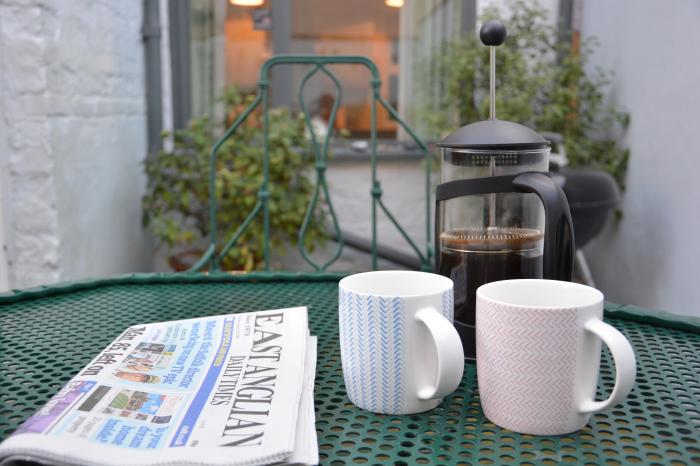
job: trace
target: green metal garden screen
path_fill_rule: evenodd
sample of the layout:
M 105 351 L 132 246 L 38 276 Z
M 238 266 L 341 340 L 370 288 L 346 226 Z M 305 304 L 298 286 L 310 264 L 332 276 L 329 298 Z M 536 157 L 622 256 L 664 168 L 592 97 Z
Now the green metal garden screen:
M 262 213 L 264 270 L 270 270 L 270 251 L 269 166 L 270 162 L 269 139 L 269 88 L 272 68 L 283 65 L 310 65 L 310 69 L 304 76 L 299 87 L 298 98 L 300 107 L 310 134 L 316 179 L 313 192 L 302 224 L 298 233 L 298 247 L 302 257 L 317 271 L 324 271 L 341 256 L 344 242 L 335 209 L 329 194 L 326 174 L 329 144 L 333 132 L 329 131 L 320 142 L 311 123 L 311 115 L 304 100 L 304 91 L 307 84 L 314 75 L 321 73 L 331 80 L 335 89 L 335 97 L 327 127 L 333 128 L 338 108 L 342 99 L 342 89 L 339 79 L 327 66 L 332 65 L 356 65 L 365 67 L 370 72 L 371 100 L 370 140 L 369 145 L 371 157 L 371 244 L 372 270 L 377 268 L 378 249 L 377 217 L 379 209 L 383 212 L 419 258 L 422 270 L 430 270 L 433 253 L 431 242 L 431 222 L 430 195 L 431 155 L 426 145 L 401 118 L 398 113 L 381 95 L 381 81 L 378 69 L 371 59 L 361 56 L 280 55 L 268 59 L 261 68 L 257 95 L 250 105 L 242 112 L 212 147 L 210 156 L 209 195 L 210 235 L 208 249 L 189 271 L 198 271 L 208 266 L 211 271 L 219 270 L 222 260 L 254 220 Z M 422 248 L 418 246 L 382 201 L 382 189 L 377 174 L 377 107 L 379 103 L 415 142 L 425 155 L 425 221 L 426 243 Z M 258 106 L 262 111 L 263 140 L 261 149 L 263 180 L 257 195 L 257 202 L 244 221 L 226 241 L 221 248 L 217 248 L 217 206 L 216 195 L 217 153 L 226 140 L 235 136 L 236 131 Z M 321 264 L 312 259 L 304 247 L 304 239 L 322 193 L 325 198 L 337 241 L 335 252 L 326 262 Z

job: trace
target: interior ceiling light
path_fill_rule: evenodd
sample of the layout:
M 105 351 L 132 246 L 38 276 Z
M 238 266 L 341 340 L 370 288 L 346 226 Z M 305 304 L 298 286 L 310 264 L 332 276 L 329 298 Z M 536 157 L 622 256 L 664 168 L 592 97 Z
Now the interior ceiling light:
M 399 8 L 404 6 L 404 0 L 385 0 L 385 5 L 392 7 Z
M 264 0 L 230 0 L 230 3 L 233 5 L 251 7 L 257 6 L 261 6 L 264 2 Z

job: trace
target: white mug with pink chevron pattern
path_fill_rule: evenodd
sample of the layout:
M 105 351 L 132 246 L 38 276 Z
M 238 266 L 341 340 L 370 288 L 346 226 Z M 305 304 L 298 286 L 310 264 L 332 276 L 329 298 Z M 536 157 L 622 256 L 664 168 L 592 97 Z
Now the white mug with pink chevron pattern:
M 376 271 L 352 275 L 339 281 L 339 325 L 342 368 L 346 390 L 350 401 L 361 408 L 384 414 L 407 414 L 421 412 L 435 408 L 443 398 L 457 388 L 463 375 L 464 357 L 461 341 L 452 323 L 453 307 L 453 282 L 448 278 L 431 273 L 407 271 Z
M 484 415 L 495 425 L 521 433 L 540 435 L 558 435 L 570 433 L 580 429 L 586 425 L 592 413 L 617 405 L 627 397 L 634 383 L 636 371 L 636 359 L 631 345 L 621 332 L 603 321 L 603 296 L 600 291 L 584 285 L 554 280 L 523 279 L 492 282 L 478 287 L 476 305 L 476 346 L 478 385 Z M 601 340 L 609 347 L 616 369 L 615 385 L 609 398 L 603 401 L 595 401 L 601 352 Z

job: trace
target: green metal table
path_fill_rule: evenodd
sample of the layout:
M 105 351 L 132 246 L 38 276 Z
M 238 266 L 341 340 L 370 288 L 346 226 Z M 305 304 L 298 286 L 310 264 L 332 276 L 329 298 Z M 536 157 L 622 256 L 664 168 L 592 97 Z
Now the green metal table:
M 461 387 L 433 411 L 417 415 L 399 416 L 377 415 L 354 407 L 348 400 L 343 385 L 338 338 L 337 309 L 337 274 L 256 273 L 236 276 L 224 273 L 208 275 L 200 274 L 132 275 L 110 279 L 62 284 L 0 295 L 0 441 L 11 433 L 121 331 L 131 324 L 302 305 L 309 306 L 311 331 L 320 337 L 315 397 L 321 464 L 573 464 L 615 465 L 636 463 L 681 465 L 700 464 L 700 319 L 677 319 L 666 314 L 623 306 L 607 305 L 606 320 L 623 332 L 634 345 L 639 365 L 636 385 L 626 402 L 609 411 L 594 415 L 588 426 L 575 434 L 553 437 L 523 435 L 501 429 L 483 418 L 473 364 L 468 364 Z M 604 353 L 598 396 L 608 393 L 615 377 L 609 354 Z

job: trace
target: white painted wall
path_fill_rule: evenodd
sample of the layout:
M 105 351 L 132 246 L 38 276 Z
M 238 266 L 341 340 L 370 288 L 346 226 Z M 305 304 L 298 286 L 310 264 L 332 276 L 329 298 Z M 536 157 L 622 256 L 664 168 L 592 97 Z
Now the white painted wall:
M 591 64 L 614 70 L 612 100 L 631 114 L 628 142 L 631 152 L 626 190 L 621 206 L 625 218 L 617 225 L 612 225 L 586 249 L 595 278 L 609 300 L 685 314 L 700 316 L 700 242 L 700 185 L 697 180 L 700 169 L 700 20 L 700 3 L 696 0 L 680 0 L 669 3 L 652 0 L 617 0 L 613 2 L 592 1 L 583 3 L 582 33 L 599 37 L 600 45 Z
M 145 182 L 141 163 L 146 151 L 143 47 L 140 33 L 142 6 L 139 0 L 118 1 L 0 0 L 0 155 L 5 244 L 7 248 L 10 287 L 23 287 L 59 281 L 148 269 L 151 262 L 150 246 L 141 227 L 140 200 Z

